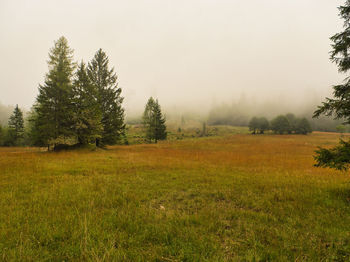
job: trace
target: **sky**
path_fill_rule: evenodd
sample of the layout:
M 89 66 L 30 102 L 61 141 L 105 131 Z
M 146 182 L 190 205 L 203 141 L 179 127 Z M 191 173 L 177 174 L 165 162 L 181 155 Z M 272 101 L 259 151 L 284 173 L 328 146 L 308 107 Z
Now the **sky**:
M 102 48 L 107 54 L 118 75 L 118 81 L 125 99 L 124 105 L 129 113 L 141 111 L 149 96 L 157 97 L 163 107 L 178 110 L 187 109 L 205 110 L 218 103 L 230 103 L 244 97 L 257 101 L 278 101 L 282 103 L 311 103 L 331 94 L 331 86 L 340 82 L 345 76 L 338 73 L 336 65 L 329 61 L 331 46 L 330 36 L 342 30 L 343 21 L 339 18 L 337 7 L 345 1 L 337 0 L 147 0 L 15 0 L 0 0 L 0 103 L 7 105 L 17 104 L 21 107 L 29 109 L 34 102 L 38 92 L 38 85 L 43 82 L 48 69 L 47 64 L 49 50 L 60 36 L 65 36 L 73 49 L 76 61 L 90 61 L 97 49 Z

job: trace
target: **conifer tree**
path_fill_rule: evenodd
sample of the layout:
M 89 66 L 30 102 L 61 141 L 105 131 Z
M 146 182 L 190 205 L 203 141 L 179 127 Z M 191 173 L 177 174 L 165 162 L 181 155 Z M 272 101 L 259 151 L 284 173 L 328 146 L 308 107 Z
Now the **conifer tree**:
M 154 113 L 155 121 L 154 119 L 155 125 L 155 130 L 154 137 L 156 144 L 158 140 L 164 140 L 168 137 L 167 136 L 165 121 L 166 121 L 161 111 L 161 108 L 158 102 L 158 100 L 156 100 L 154 106 Z
M 158 139 L 159 140 L 165 140 L 167 137 L 166 127 L 165 122 L 165 118 L 161 112 L 161 108 L 158 102 L 158 100 L 155 100 L 151 97 L 150 97 L 145 107 L 145 110 L 143 116 L 143 123 L 145 130 L 147 140 L 151 143 L 153 139 L 157 144 Z
M 113 68 L 109 70 L 109 61 L 108 57 L 102 49 L 99 49 L 92 60 L 89 64 L 87 69 L 88 75 L 92 83 L 97 89 L 98 94 L 97 98 L 102 115 L 101 123 L 103 129 L 101 139 L 101 145 L 117 144 L 125 133 L 124 114 L 124 110 L 122 107 L 123 97 L 121 97 L 121 88 L 118 87 L 117 80 L 117 76 Z M 96 144 L 100 145 L 100 139 L 96 139 Z
M 102 115 L 99 103 L 98 102 L 98 91 L 95 85 L 94 86 L 88 76 L 85 64 L 81 62 L 76 73 L 76 78 L 74 81 L 73 93 L 74 95 L 74 113 L 75 133 L 80 144 L 87 144 L 91 142 L 95 142 L 97 139 L 101 138 L 102 128 L 102 122 L 101 124 Z
M 0 146 L 2 146 L 4 142 L 4 130 L 1 124 L 0 125 Z
M 75 67 L 75 63 L 73 61 L 73 50 L 68 46 L 68 42 L 65 37 L 61 37 L 55 42 L 54 47 L 50 50 L 48 63 L 49 67 L 49 71 L 46 76 L 44 84 L 39 86 L 39 94 L 37 97 L 35 105 L 36 116 L 35 121 L 36 121 L 35 126 L 37 131 L 46 143 L 58 144 L 60 139 L 64 139 L 74 135 L 74 115 L 73 92 L 72 78 Z
M 331 37 L 332 45 L 331 57 L 330 58 L 338 67 L 339 72 L 344 73 L 348 73 L 350 69 L 350 40 L 350 0 L 347 0 L 343 6 L 339 6 L 340 16 L 344 21 L 344 29 L 342 32 L 338 33 Z M 346 77 L 343 83 L 338 85 L 333 86 L 333 98 L 326 98 L 326 101 L 314 112 L 314 117 L 318 117 L 323 114 L 329 116 L 333 116 L 337 119 L 344 119 L 344 124 L 350 124 L 350 78 Z M 350 164 L 350 143 L 341 140 L 339 145 L 332 149 L 325 149 L 321 148 L 316 151 L 315 159 L 317 162 L 316 166 L 325 167 L 329 167 L 343 170 L 348 168 Z
M 154 109 L 155 100 L 151 97 L 150 97 L 146 104 L 142 119 L 143 119 L 143 124 L 146 138 L 150 143 L 154 137 L 155 129 L 154 116 L 154 112 L 153 107 Z
M 8 135 L 9 141 L 7 142 L 13 145 L 18 145 L 21 139 L 25 138 L 24 137 L 24 123 L 23 114 L 21 110 L 19 108 L 17 104 L 12 114 L 10 117 L 8 124 Z

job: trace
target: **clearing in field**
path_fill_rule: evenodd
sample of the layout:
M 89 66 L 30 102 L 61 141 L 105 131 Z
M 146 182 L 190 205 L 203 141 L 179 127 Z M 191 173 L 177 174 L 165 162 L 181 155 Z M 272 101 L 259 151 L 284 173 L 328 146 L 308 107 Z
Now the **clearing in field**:
M 345 261 L 350 258 L 350 187 L 348 174 L 326 169 L 315 169 L 312 155 L 317 146 L 332 146 L 338 142 L 338 134 L 316 133 L 307 136 L 289 135 L 280 136 L 270 135 L 255 136 L 242 134 L 164 142 L 150 145 L 116 146 L 107 150 L 52 153 L 40 152 L 36 149 L 0 149 L 0 260 L 9 261 L 190 261 L 324 261 L 328 260 Z

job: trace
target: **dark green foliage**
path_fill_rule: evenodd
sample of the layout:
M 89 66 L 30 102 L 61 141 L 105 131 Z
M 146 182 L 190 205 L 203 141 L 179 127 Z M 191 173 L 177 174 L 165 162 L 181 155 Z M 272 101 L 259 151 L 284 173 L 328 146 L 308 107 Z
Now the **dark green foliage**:
M 298 120 L 295 116 L 294 114 L 290 113 L 288 113 L 287 115 L 286 113 L 286 117 L 288 120 L 290 128 L 288 131 L 289 135 L 290 134 L 294 131 L 296 131 L 296 128 Z
M 102 128 L 102 114 L 100 106 L 98 102 L 98 91 L 95 85 L 93 85 L 87 73 L 85 65 L 82 61 L 76 73 L 76 77 L 74 81 L 73 93 L 74 95 L 74 122 L 75 126 L 74 129 L 77 139 L 80 144 L 88 144 L 92 142 L 94 143 L 97 139 L 101 138 Z
M 49 73 L 46 75 L 45 84 L 39 87 L 39 93 L 33 111 L 30 116 L 28 128 L 29 132 L 29 136 L 33 145 L 42 146 L 47 145 L 72 144 L 77 141 L 80 144 L 88 144 L 93 142 L 101 146 L 105 145 L 116 144 L 124 135 L 125 126 L 124 123 L 124 110 L 121 106 L 123 99 L 120 95 L 122 90 L 117 86 L 117 77 L 113 69 L 109 69 L 108 64 L 108 58 L 104 52 L 100 49 L 89 64 L 87 68 L 83 62 L 79 66 L 76 72 L 74 72 L 76 65 L 73 61 L 73 51 L 69 48 L 67 40 L 62 36 L 50 51 L 49 58 Z
M 47 144 L 51 143 L 55 144 L 59 143 L 59 140 L 65 139 L 74 135 L 74 115 L 73 92 L 72 78 L 75 65 L 73 62 L 73 50 L 69 48 L 68 43 L 66 38 L 62 37 L 55 42 L 54 48 L 50 50 L 48 63 L 49 67 L 49 72 L 46 76 L 44 85 L 39 85 L 39 94 L 36 101 L 35 108 L 36 113 L 35 122 L 36 120 L 35 127 L 37 134 L 42 137 L 43 142 Z
M 107 56 L 103 50 L 99 49 L 92 60 L 88 65 L 87 72 L 91 82 L 97 89 L 97 99 L 102 115 L 101 123 L 103 128 L 101 139 L 101 145 L 109 145 L 118 143 L 125 134 L 124 114 L 124 110 L 122 107 L 123 97 L 121 97 L 121 88 L 118 87 L 117 80 L 117 76 L 115 73 L 113 68 L 109 70 L 109 61 Z M 98 139 L 96 144 L 99 144 Z
M 306 118 L 302 118 L 300 119 L 296 119 L 296 121 L 295 126 L 293 132 L 294 130 L 296 134 L 303 134 L 305 135 L 312 132 L 312 130 L 309 122 Z
M 290 132 L 290 128 L 291 128 L 288 120 L 286 116 L 281 115 L 279 116 L 278 116 L 271 121 L 271 130 L 276 133 L 281 134 Z
M 158 100 L 154 100 L 151 96 L 148 101 L 145 107 L 145 110 L 143 116 L 143 123 L 145 130 L 147 140 L 151 142 L 153 140 L 157 143 L 158 140 L 165 140 L 167 137 L 166 127 L 165 122 L 165 118 L 162 113 L 161 110 Z
M 5 145 L 10 146 L 21 145 L 23 141 L 24 135 L 24 123 L 23 114 L 21 110 L 19 108 L 17 104 L 12 114 L 10 117 L 8 124 L 8 128 L 7 135 L 5 141 Z
M 316 152 L 316 156 L 314 157 L 317 163 L 315 166 L 320 167 L 327 167 L 334 168 L 340 170 L 347 170 L 350 164 L 349 160 L 350 158 L 350 142 L 347 142 L 343 140 L 340 140 L 340 144 L 337 146 L 331 149 L 320 148 Z
M 249 125 L 249 130 L 252 131 L 252 134 L 256 134 L 257 128 L 258 130 L 259 121 L 257 117 L 254 117 L 250 120 Z
M 44 121 L 44 119 L 39 119 L 38 116 L 37 112 L 35 109 L 35 105 L 31 111 L 30 111 L 28 119 L 28 128 L 27 126 L 28 132 L 28 136 L 30 141 L 29 145 L 33 146 L 37 146 L 41 147 L 46 146 L 50 146 L 49 143 L 49 133 L 47 132 L 42 132 L 41 129 L 44 124 L 42 121 Z
M 4 129 L 0 123 L 0 146 L 2 146 L 4 142 L 4 139 L 5 133 Z
M 347 0 L 344 5 L 339 7 L 341 17 L 344 21 L 344 31 L 337 34 L 331 37 L 332 42 L 331 61 L 335 63 L 338 67 L 339 72 L 346 73 L 350 70 L 350 58 L 349 54 L 350 44 L 350 1 Z M 333 98 L 326 98 L 326 101 L 314 112 L 314 117 L 318 117 L 323 114 L 327 116 L 334 116 L 335 119 L 344 119 L 346 124 L 350 124 L 350 79 L 348 76 L 342 84 L 333 86 Z M 339 145 L 332 149 L 326 149 L 320 148 L 316 153 L 315 158 L 317 162 L 316 166 L 325 167 L 329 167 L 341 170 L 345 170 L 350 162 L 350 147 L 348 142 L 341 140 Z
M 350 68 L 350 57 L 348 51 L 350 48 L 350 26 L 349 22 L 350 14 L 350 1 L 346 1 L 345 5 L 339 7 L 340 15 L 345 21 L 344 26 L 345 30 L 331 37 L 332 42 L 333 40 L 331 55 L 331 61 L 335 63 L 338 67 L 339 72 L 343 73 L 347 73 Z M 350 124 L 350 79 L 346 78 L 343 84 L 333 86 L 333 94 L 334 98 L 326 98 L 326 101 L 314 112 L 314 117 L 318 117 L 323 114 L 329 116 L 333 116 L 337 119 L 345 119 L 345 123 Z
M 268 120 L 264 117 L 262 117 L 258 119 L 258 129 L 260 134 L 262 134 L 266 131 L 269 130 L 269 125 L 270 125 Z

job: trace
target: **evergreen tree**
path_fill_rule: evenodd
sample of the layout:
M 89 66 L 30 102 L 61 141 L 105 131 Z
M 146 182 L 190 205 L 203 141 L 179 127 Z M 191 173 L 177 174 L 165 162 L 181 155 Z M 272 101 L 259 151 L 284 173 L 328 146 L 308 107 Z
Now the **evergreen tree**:
M 109 70 L 109 60 L 105 52 L 99 49 L 92 60 L 89 64 L 87 69 L 88 75 L 92 83 L 97 89 L 97 99 L 102 115 L 101 123 L 103 128 L 101 139 L 102 145 L 115 144 L 120 141 L 120 140 L 125 133 L 124 114 L 124 110 L 122 107 L 123 97 L 121 97 L 121 88 L 118 87 L 117 80 L 117 76 L 115 73 L 113 68 Z M 96 139 L 96 144 L 100 145 L 100 139 Z
M 150 142 L 151 142 L 154 137 L 155 129 L 154 116 L 154 112 L 153 107 L 154 109 L 155 100 L 151 97 L 150 97 L 146 104 L 142 119 L 143 119 L 143 127 L 144 125 L 146 139 Z
M 338 33 L 331 37 L 333 51 L 331 51 L 331 61 L 335 63 L 338 67 L 339 72 L 344 73 L 348 73 L 350 69 L 350 56 L 349 52 L 350 48 L 350 0 L 347 0 L 344 5 L 339 7 L 340 16 L 344 21 L 344 31 Z M 334 98 L 326 98 L 326 101 L 314 112 L 314 117 L 318 117 L 323 114 L 329 116 L 333 116 L 337 119 L 344 119 L 346 124 L 350 124 L 350 79 L 348 76 L 342 84 L 333 86 L 333 94 Z M 349 142 L 341 141 L 340 145 L 332 149 L 321 149 L 317 151 L 315 158 L 317 162 L 316 166 L 329 167 L 339 169 L 347 169 L 350 163 Z
M 151 97 L 148 101 L 145 107 L 145 110 L 143 116 L 143 124 L 145 129 L 146 135 L 147 140 L 151 142 L 153 140 L 157 143 L 158 140 L 165 140 L 167 137 L 166 127 L 165 122 L 165 118 L 162 113 L 161 110 L 160 106 L 157 99 L 156 101 Z
M 1 124 L 0 125 L 0 146 L 3 146 L 4 143 L 5 131 Z
M 76 78 L 74 81 L 73 93 L 74 95 L 74 113 L 75 133 L 80 144 L 87 144 L 91 142 L 95 142 L 97 139 L 101 138 L 102 128 L 101 119 L 102 121 L 102 115 L 99 103 L 98 102 L 98 91 L 95 85 L 93 85 L 87 73 L 85 64 L 81 62 L 76 73 Z
M 20 144 L 20 140 L 24 138 L 24 123 L 23 114 L 21 110 L 19 108 L 17 104 L 12 114 L 10 117 L 8 124 L 8 139 L 7 143 L 11 145 L 18 145 Z
M 155 121 L 154 119 L 155 125 L 155 132 L 154 137 L 156 144 L 158 140 L 164 140 L 168 137 L 167 136 L 165 121 L 166 121 L 161 111 L 161 108 L 158 102 L 158 100 L 157 99 L 154 105 L 154 113 Z
M 48 138 L 43 136 L 45 134 L 40 133 L 39 126 L 40 128 L 39 120 L 38 122 L 37 114 L 35 108 L 35 104 L 30 111 L 29 113 L 28 120 L 28 134 L 30 141 L 30 145 L 34 146 L 38 146 L 40 147 L 45 146 L 49 146 L 47 140 L 48 142 Z
M 74 136 L 74 115 L 73 92 L 72 78 L 75 67 L 75 63 L 73 63 L 73 50 L 69 48 L 67 38 L 61 37 L 55 42 L 54 47 L 50 50 L 48 63 L 49 67 L 49 71 L 46 76 L 45 83 L 39 86 L 39 93 L 35 105 L 36 118 L 35 116 L 35 128 L 39 136 L 41 136 L 45 143 L 49 144 L 51 143 L 58 144 L 60 139 L 63 139 Z

